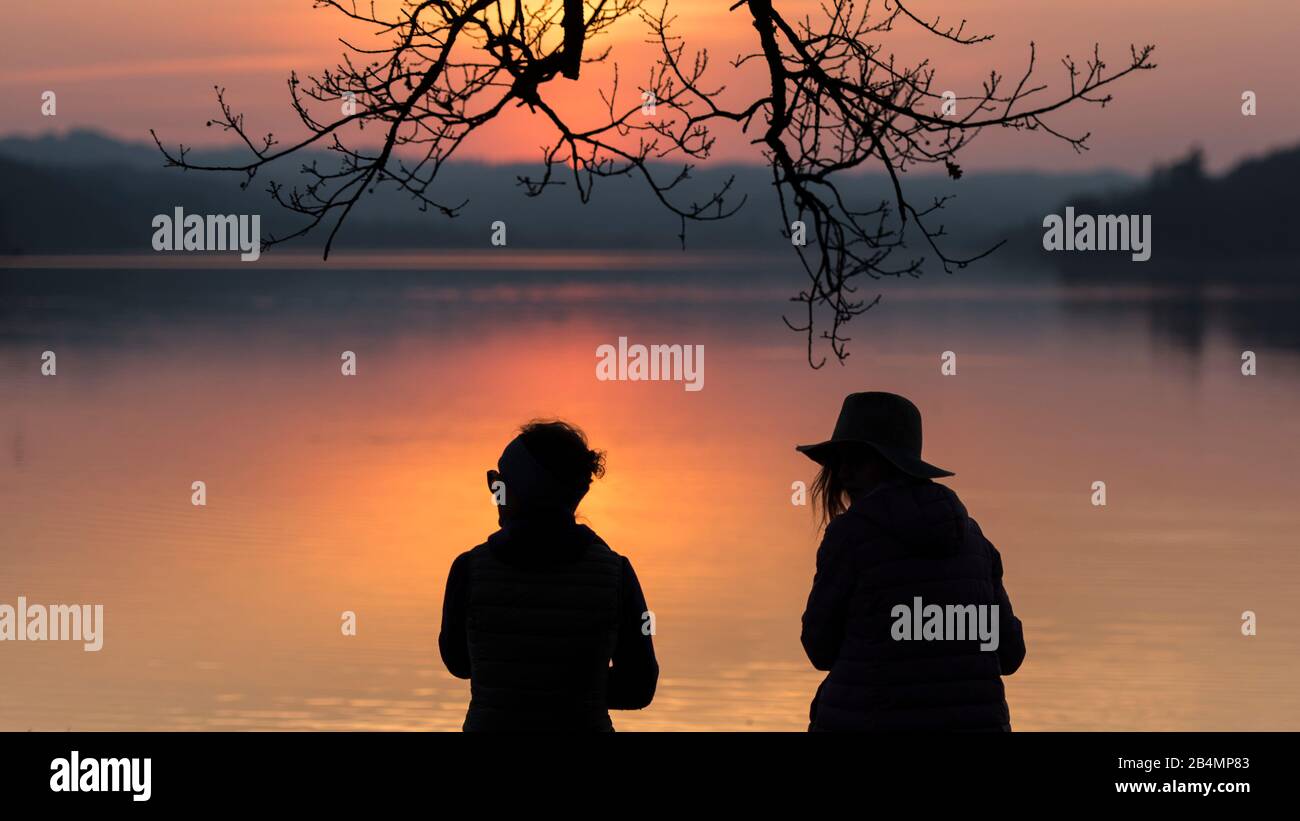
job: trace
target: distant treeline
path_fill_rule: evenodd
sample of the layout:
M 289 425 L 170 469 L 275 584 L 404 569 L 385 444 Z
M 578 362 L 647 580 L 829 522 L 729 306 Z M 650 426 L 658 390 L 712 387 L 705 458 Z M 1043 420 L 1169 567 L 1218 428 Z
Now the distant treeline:
M 1150 261 L 1133 263 L 1126 253 L 1047 252 L 1042 248 L 1043 223 L 1027 224 L 1013 247 L 1031 249 L 1072 278 L 1140 278 L 1157 280 L 1272 281 L 1294 279 L 1300 247 L 1300 233 L 1293 228 L 1289 198 L 1300 189 L 1300 145 L 1244 161 L 1220 177 L 1206 174 L 1199 149 L 1179 161 L 1157 169 L 1142 185 L 1108 193 L 1080 194 L 1062 202 L 1055 214 L 1069 204 L 1077 214 L 1106 215 L 1151 215 L 1153 244 Z M 1030 236 L 1039 238 L 1036 245 L 1029 243 Z
M 182 171 L 165 168 L 154 145 L 122 142 L 85 130 L 63 135 L 0 139 L 0 177 L 5 183 L 0 200 L 0 254 L 151 252 L 151 219 L 178 206 L 197 214 L 261 213 L 263 229 L 279 236 L 300 227 L 302 218 L 281 209 L 265 191 L 270 179 L 290 185 L 303 157 L 270 174 L 260 174 L 245 192 L 238 187 L 243 175 Z M 511 248 L 668 249 L 679 247 L 680 222 L 656 202 L 642 181 L 631 178 L 598 180 L 591 203 L 581 204 L 571 184 L 561 185 L 534 199 L 525 196 L 517 178 L 540 172 L 537 165 L 462 163 L 444 169 L 434 195 L 447 205 L 469 201 L 457 219 L 422 211 L 407 196 L 381 188 L 363 200 L 342 230 L 336 249 L 400 248 L 425 250 L 487 248 L 491 222 L 505 220 Z M 945 175 L 918 174 L 903 178 L 910 197 L 919 208 L 947 195 L 953 197 L 931 223 L 945 228 L 954 250 L 972 250 L 1011 236 L 1074 193 L 1095 194 L 1132 186 L 1132 179 L 1115 172 L 1081 174 L 987 173 L 972 171 L 956 182 Z M 681 192 L 703 194 L 734 174 L 736 179 L 727 203 L 747 202 L 731 219 L 705 224 L 687 224 L 687 247 L 701 250 L 778 248 L 785 243 L 767 168 L 755 166 L 713 166 L 696 170 Z M 855 200 L 866 207 L 892 197 L 892 187 L 883 176 L 863 175 Z M 195 151 L 190 158 L 228 163 L 242 158 L 231 152 Z M 317 252 L 325 242 L 323 233 L 295 240 L 293 249 Z M 671 177 L 679 166 L 663 166 L 663 176 Z M 321 154 L 322 165 L 335 161 L 329 154 Z M 927 250 L 917 235 L 917 254 Z

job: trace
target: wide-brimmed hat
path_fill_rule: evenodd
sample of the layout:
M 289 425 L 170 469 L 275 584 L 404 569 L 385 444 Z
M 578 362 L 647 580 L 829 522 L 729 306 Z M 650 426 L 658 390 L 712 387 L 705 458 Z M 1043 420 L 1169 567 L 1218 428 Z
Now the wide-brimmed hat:
M 951 472 L 921 460 L 922 442 L 922 420 L 918 408 L 903 396 L 886 392 L 862 392 L 851 394 L 845 399 L 831 439 L 816 444 L 795 446 L 797 450 L 820 464 L 826 464 L 830 456 L 845 445 L 868 445 L 902 472 L 917 478 L 936 478 L 956 475 Z

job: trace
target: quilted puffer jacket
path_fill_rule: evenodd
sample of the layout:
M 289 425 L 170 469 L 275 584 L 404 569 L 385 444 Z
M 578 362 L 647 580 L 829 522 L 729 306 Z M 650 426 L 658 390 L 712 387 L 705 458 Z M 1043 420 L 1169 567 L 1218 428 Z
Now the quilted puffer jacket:
M 829 524 L 817 555 L 815 579 L 803 619 L 802 643 L 814 668 L 828 672 L 811 707 L 811 730 L 876 731 L 925 730 L 948 731 L 1010 731 L 1010 716 L 1001 677 L 1016 672 L 1025 657 L 1023 631 L 1002 582 L 1003 570 L 1000 556 L 951 489 L 925 479 L 887 485 L 859 499 Z M 945 614 L 951 606 L 998 606 L 996 650 L 971 632 L 963 639 L 954 638 L 955 631 L 923 637 L 913 628 L 918 603 L 925 614 L 936 604 Z

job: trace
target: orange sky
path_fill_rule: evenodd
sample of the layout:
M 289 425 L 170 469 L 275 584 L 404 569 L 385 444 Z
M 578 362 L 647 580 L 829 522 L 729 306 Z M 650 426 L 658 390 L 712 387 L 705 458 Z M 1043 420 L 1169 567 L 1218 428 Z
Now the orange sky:
M 1089 107 L 1055 120 L 1062 127 L 1093 131 L 1093 151 L 1079 158 L 1067 147 L 1042 135 L 988 133 L 962 156 L 967 169 L 1022 167 L 1072 169 L 1105 166 L 1142 171 L 1199 143 L 1216 166 L 1297 140 L 1300 104 L 1287 86 L 1297 67 L 1292 36 L 1300 27 L 1300 2 L 1268 0 L 1232 6 L 1208 0 L 1098 0 L 1081 4 L 1024 0 L 915 0 L 911 7 L 922 16 L 966 17 L 972 29 L 998 35 L 992 43 L 963 48 L 947 45 L 906 25 L 888 36 L 900 56 L 911 57 L 923 47 L 940 71 L 935 88 L 971 89 L 992 67 L 1016 76 L 1023 68 L 1031 39 L 1039 46 L 1040 78 L 1057 86 L 1065 75 L 1057 60 L 1064 54 L 1084 55 L 1097 40 L 1113 64 L 1123 63 L 1129 43 L 1156 43 L 1159 68 L 1117 87 L 1117 100 L 1104 110 Z M 170 140 L 210 142 L 219 137 L 202 125 L 213 112 L 212 85 L 222 83 L 255 132 L 270 130 L 291 137 L 284 81 L 290 68 L 309 73 L 332 64 L 341 51 L 336 37 L 348 30 L 336 11 L 312 9 L 310 0 L 225 0 L 221 3 L 178 3 L 161 0 L 75 0 L 71 2 L 14 4 L 7 11 L 0 60 L 0 133 L 30 133 L 92 126 L 123 138 L 147 140 L 151 126 Z M 711 49 L 718 79 L 729 75 L 738 98 L 754 83 L 752 75 L 734 75 L 724 61 L 749 48 L 753 33 L 740 12 L 727 12 L 731 0 L 671 0 L 689 44 Z M 541 143 L 527 117 L 514 117 L 482 133 L 464 154 L 491 160 L 535 159 Z M 625 77 L 642 78 L 649 54 L 642 25 L 630 20 L 608 36 Z M 740 136 L 723 133 L 716 157 L 731 160 L 755 159 L 754 151 Z M 575 99 L 597 103 L 595 75 L 564 90 Z M 1247 88 L 1259 94 L 1259 116 L 1245 119 L 1239 112 L 1241 92 Z M 56 118 L 40 116 L 40 93 L 48 88 L 59 93 Z M 776 1 L 787 17 L 816 5 L 806 0 Z

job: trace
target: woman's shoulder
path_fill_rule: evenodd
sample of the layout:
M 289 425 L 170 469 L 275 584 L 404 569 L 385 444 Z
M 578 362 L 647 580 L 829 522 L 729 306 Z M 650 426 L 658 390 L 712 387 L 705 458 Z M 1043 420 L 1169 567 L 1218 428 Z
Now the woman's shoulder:
M 578 529 L 587 541 L 589 554 L 599 558 L 622 564 L 630 564 L 630 560 L 616 551 L 600 536 L 588 526 L 579 524 Z
M 863 544 L 870 537 L 872 528 L 871 522 L 854 510 L 850 509 L 834 517 L 826 526 L 822 544 L 834 547 L 849 547 Z
M 828 530 L 833 527 L 840 531 L 847 533 L 865 533 L 871 531 L 878 517 L 874 513 L 873 501 L 869 497 L 855 500 L 843 512 L 832 519 L 828 526 Z

